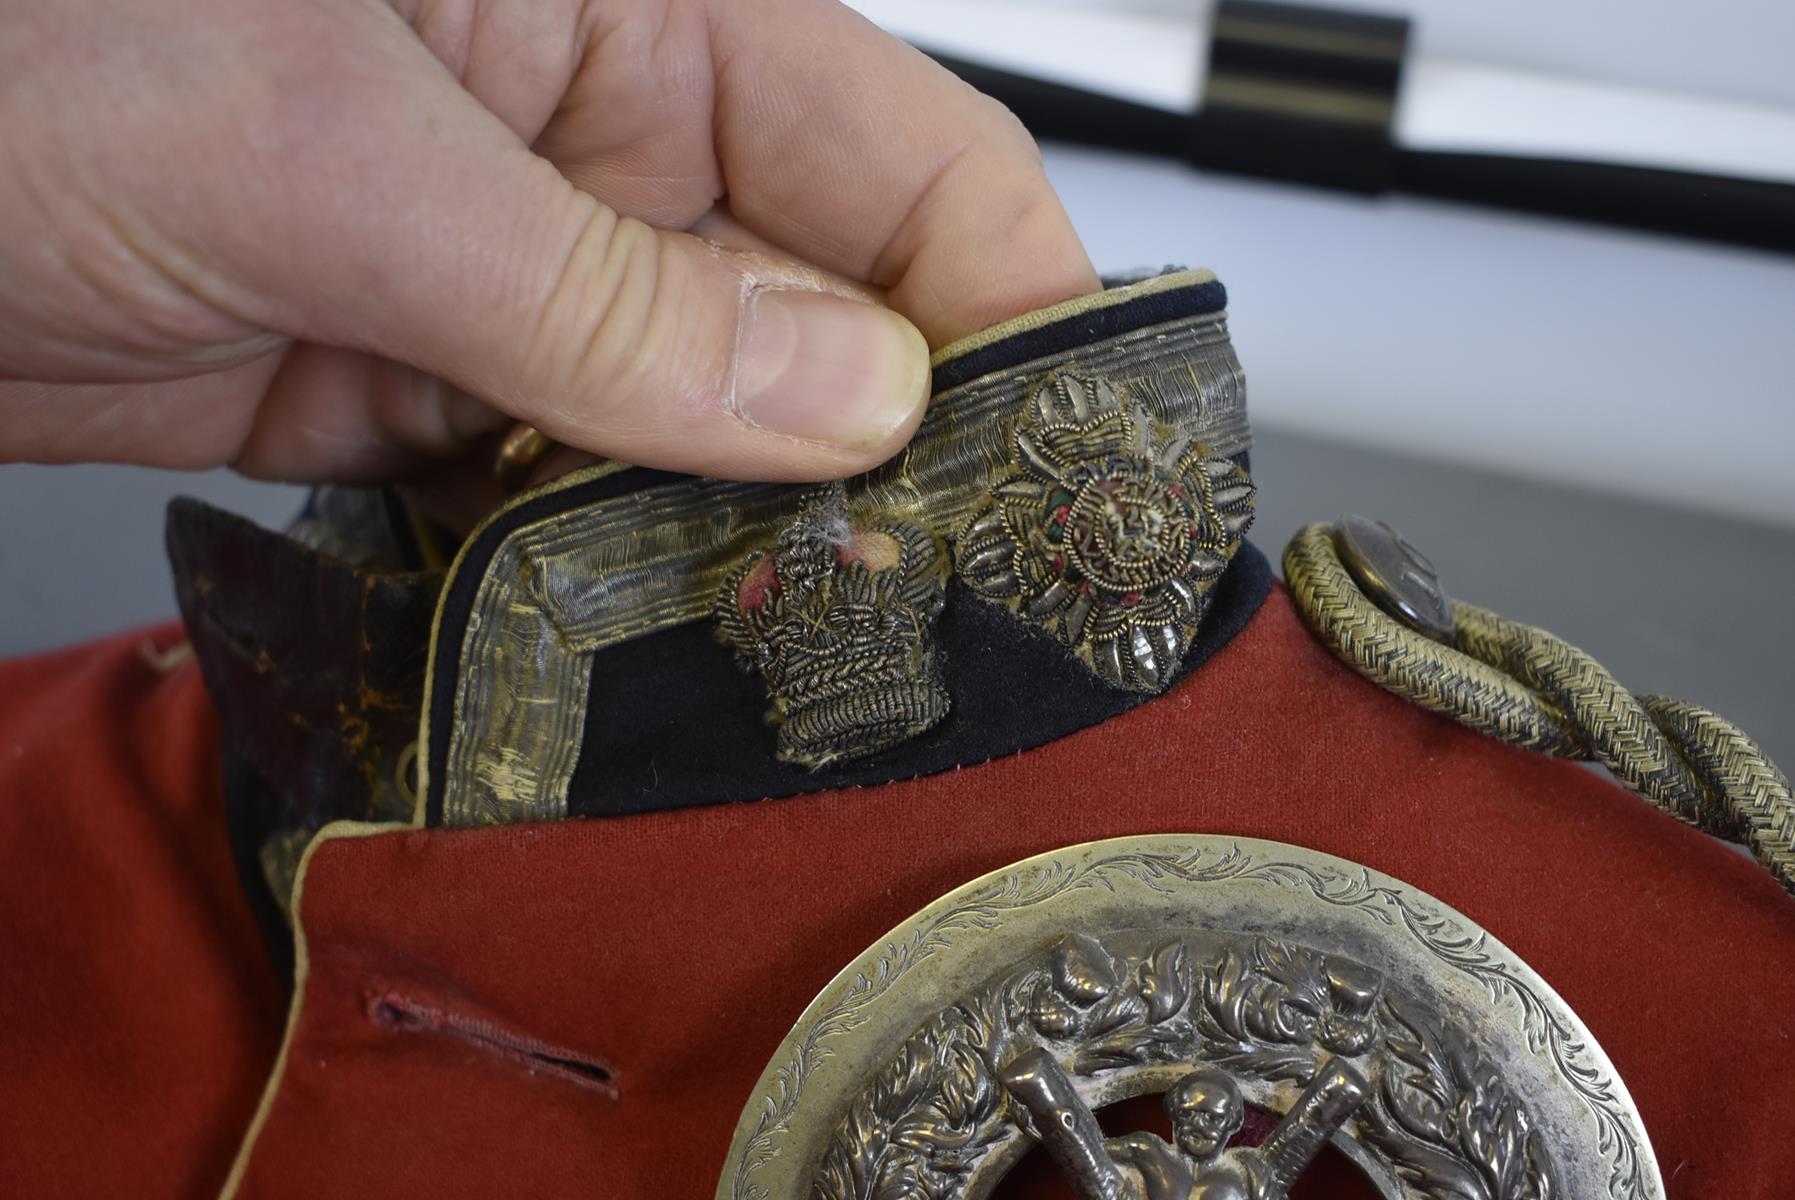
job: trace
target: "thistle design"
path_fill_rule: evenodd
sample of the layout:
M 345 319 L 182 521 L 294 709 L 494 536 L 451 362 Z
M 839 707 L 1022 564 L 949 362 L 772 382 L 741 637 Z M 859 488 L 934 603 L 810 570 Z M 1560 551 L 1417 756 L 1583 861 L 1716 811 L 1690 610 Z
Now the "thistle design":
M 1229 458 L 1213 455 L 1192 437 L 1158 423 L 1138 404 L 1124 402 L 1109 383 L 1063 373 L 1042 384 L 1016 434 L 1014 470 L 991 489 L 991 507 L 969 524 L 957 541 L 958 569 L 969 587 L 1055 634 L 1106 683 L 1129 690 L 1158 693 L 1170 683 L 1210 603 L 1209 594 L 1238 547 L 1253 517 L 1254 487 L 1248 474 Z
M 718 601 L 719 638 L 735 648 L 740 666 L 764 677 L 772 703 L 767 719 L 777 727 L 777 758 L 813 769 L 878 752 L 932 727 L 948 713 L 949 698 L 939 679 L 929 629 L 944 603 L 946 562 L 936 538 L 916 526 L 898 523 L 871 528 L 850 528 L 836 492 L 806 510 L 781 534 L 773 550 L 752 553 L 726 582 Z

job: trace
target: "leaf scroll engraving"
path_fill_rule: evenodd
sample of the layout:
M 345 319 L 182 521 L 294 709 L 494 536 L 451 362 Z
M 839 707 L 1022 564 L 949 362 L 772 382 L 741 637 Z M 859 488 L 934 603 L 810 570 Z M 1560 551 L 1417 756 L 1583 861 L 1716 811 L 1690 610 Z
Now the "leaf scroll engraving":
M 1383 1076 L 1367 1110 L 1368 1140 L 1386 1152 L 1415 1192 L 1435 1200 L 1554 1200 L 1560 1193 L 1542 1147 L 1534 1136 L 1527 1110 L 1509 1093 L 1494 1066 L 1463 1035 L 1448 1027 L 1432 1031 L 1415 1023 L 1401 1009 L 1385 1003 L 1380 1014 L 1385 1032 Z
M 1210 962 L 1197 963 L 1185 939 L 1166 940 L 1132 953 L 1111 941 L 1077 933 L 926 1021 L 858 1094 L 828 1144 L 812 1187 L 811 1200 L 960 1200 L 986 1157 L 1031 1134 L 1029 1118 L 1007 1095 L 999 1080 L 1004 1066 L 1025 1050 L 1042 1046 L 1087 1080 L 1143 1066 L 1215 1065 L 1240 1080 L 1307 1086 L 1334 1056 L 1354 1059 L 1373 1081 L 1374 1095 L 1349 1127 L 1371 1152 L 1387 1161 L 1412 1195 L 1437 1200 L 1552 1200 L 1559 1195 L 1551 1162 L 1519 1097 L 1469 1038 L 1413 1003 L 1389 994 L 1377 974 L 1355 961 L 1267 937 L 1222 939 Z
M 721 1192 L 732 1200 L 772 1200 L 758 1175 L 785 1154 L 808 1099 L 807 1085 L 844 1040 L 915 967 L 964 939 L 996 928 L 1015 914 L 1086 891 L 1138 887 L 1168 899 L 1245 886 L 1299 894 L 1304 902 L 1347 913 L 1421 949 L 1448 974 L 1476 981 L 1556 1087 L 1581 1104 L 1594 1124 L 1596 1156 L 1609 1200 L 1639 1200 L 1663 1194 L 1621 1086 L 1568 1014 L 1479 932 L 1420 895 L 1359 868 L 1211 841 L 1178 847 L 1122 848 L 1081 860 L 1045 856 L 991 876 L 871 954 L 851 983 L 810 1016 L 769 1071 L 742 1131 Z M 1397 1077 L 1397 1040 L 1432 1049 L 1422 1062 L 1450 1063 L 1440 1028 L 1424 1021 L 1406 1033 L 1396 1028 L 1374 989 L 1339 961 L 1308 959 L 1326 984 L 1282 968 L 1262 969 L 1249 942 L 1230 965 L 1224 955 L 1197 967 L 1187 947 L 1161 945 L 1127 960 L 1109 958 L 1117 985 L 1140 1002 L 1139 1012 L 1112 991 L 1096 1002 L 1040 984 L 1051 964 L 1013 973 L 954 1006 L 968 1023 L 984 1079 L 1026 1043 L 1062 1047 L 1088 1029 L 1112 1021 L 1088 1051 L 1117 1063 L 1177 1063 L 1181 1046 L 1201 1044 L 1217 1058 L 1235 1054 L 1246 1067 L 1256 1055 L 1266 1079 L 1305 1071 L 1303 1043 L 1260 1039 L 1255 1029 L 1316 1030 L 1307 1053 L 1382 1054 L 1378 1097 L 1364 1112 L 1367 1145 L 1379 1120 L 1417 1163 L 1442 1144 L 1482 1146 L 1493 1167 L 1465 1176 L 1422 1170 L 1405 1177 L 1405 1192 L 1415 1197 L 1553 1196 L 1549 1157 L 1520 1132 L 1514 1109 L 1492 1104 L 1460 1071 L 1406 1068 L 1438 1106 L 1466 1112 L 1456 1126 L 1427 1125 L 1425 1101 L 1382 1090 Z M 831 1136 L 812 1200 L 882 1195 L 867 1184 L 890 1143 L 879 1141 L 877 1115 L 858 1099 Z M 973 1168 L 919 1172 L 893 1167 L 885 1197 L 903 1196 L 899 1180 L 917 1179 L 916 1197 L 950 1196 Z M 1023 1136 L 1016 1112 L 999 1091 L 989 1120 L 999 1131 L 994 1141 L 969 1140 L 959 1165 L 1000 1150 L 1008 1138 Z M 1318 986 L 1332 998 L 1325 1007 L 1314 1004 Z M 1252 1004 L 1260 1006 L 1257 1026 L 1246 1023 Z M 1369 1050 L 1358 1043 L 1369 1036 L 1383 1039 Z M 1246 999 L 1257 979 L 1257 1001 Z

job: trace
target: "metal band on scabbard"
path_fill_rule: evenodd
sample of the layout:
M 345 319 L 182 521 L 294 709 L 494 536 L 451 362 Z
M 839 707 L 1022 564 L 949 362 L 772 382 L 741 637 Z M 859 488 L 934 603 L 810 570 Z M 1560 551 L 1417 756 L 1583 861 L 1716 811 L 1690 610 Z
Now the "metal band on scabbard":
M 1784 889 L 1795 895 L 1795 801 L 1788 779 L 1744 731 L 1708 709 L 1669 697 L 1631 694 L 1588 654 L 1541 630 L 1444 597 L 1430 564 L 1386 525 L 1350 517 L 1339 525 L 1313 524 L 1296 533 L 1284 552 L 1285 577 L 1296 606 L 1324 644 L 1354 670 L 1405 699 L 1508 743 L 1558 756 L 1597 762 L 1651 805 L 1722 838 L 1747 845 Z M 1444 614 L 1438 625 L 1429 620 L 1429 612 Z

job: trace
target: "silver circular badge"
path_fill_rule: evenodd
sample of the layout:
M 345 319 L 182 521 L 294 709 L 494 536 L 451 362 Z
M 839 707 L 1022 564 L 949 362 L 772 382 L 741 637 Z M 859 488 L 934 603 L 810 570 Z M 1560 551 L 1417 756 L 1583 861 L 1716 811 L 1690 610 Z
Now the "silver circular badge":
M 1325 1144 L 1346 1153 L 1386 1197 L 1474 1196 L 1497 1200 L 1655 1200 L 1665 1194 L 1643 1127 L 1623 1084 L 1586 1027 L 1540 978 L 1492 937 L 1434 898 L 1363 866 L 1281 843 L 1194 835 L 1140 837 L 1085 844 L 1026 860 L 960 887 L 905 922 L 843 970 L 811 1004 L 768 1066 L 742 1114 L 716 1194 L 720 1200 L 859 1200 L 898 1195 L 963 1200 L 989 1196 L 1005 1173 L 1038 1144 L 1086 1200 L 1278 1200 Z M 1104 1105 L 1163 1092 L 1174 1135 L 1105 1135 L 1092 1115 Z M 1277 1128 L 1257 1147 L 1228 1146 L 1249 1104 L 1278 1116 Z

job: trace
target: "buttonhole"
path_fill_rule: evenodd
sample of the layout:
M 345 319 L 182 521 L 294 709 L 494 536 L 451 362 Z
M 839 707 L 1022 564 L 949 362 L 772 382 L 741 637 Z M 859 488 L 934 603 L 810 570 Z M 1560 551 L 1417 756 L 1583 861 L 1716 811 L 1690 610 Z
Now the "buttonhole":
M 375 1026 L 392 1033 L 438 1035 L 454 1039 L 537 1074 L 550 1076 L 602 1094 L 613 1100 L 621 1099 L 615 1070 L 607 1061 L 504 1029 L 491 1021 L 420 1002 L 390 989 L 370 995 L 366 1011 Z

